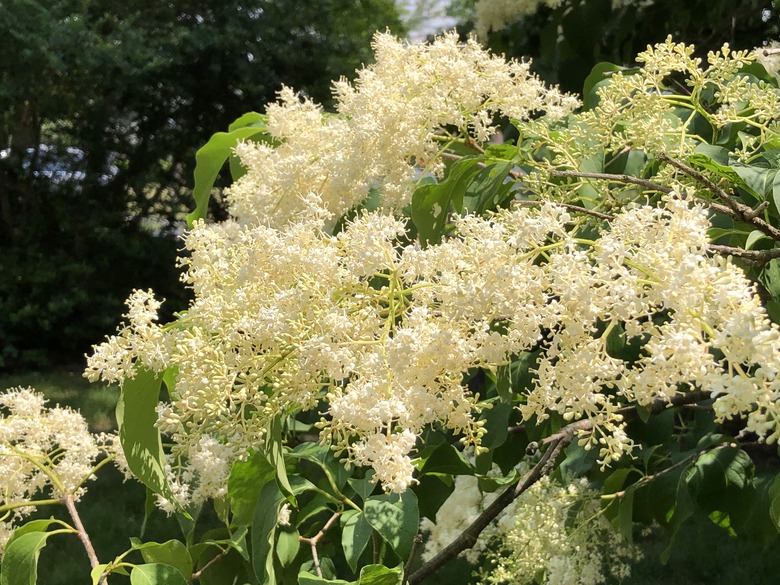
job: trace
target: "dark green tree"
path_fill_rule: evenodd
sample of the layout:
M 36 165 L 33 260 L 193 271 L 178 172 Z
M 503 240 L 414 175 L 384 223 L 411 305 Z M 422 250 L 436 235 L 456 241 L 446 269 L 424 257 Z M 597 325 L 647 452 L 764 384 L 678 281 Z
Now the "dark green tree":
M 654 0 L 650 2 L 614 2 L 610 0 L 564 0 L 556 10 L 542 5 L 533 15 L 520 18 L 505 29 L 491 33 L 486 43 L 495 51 L 513 57 L 529 57 L 533 59 L 535 69 L 546 81 L 559 84 L 568 91 L 580 93 L 585 79 L 596 63 L 604 61 L 631 66 L 636 55 L 648 46 L 663 41 L 670 33 L 676 40 L 695 45 L 702 56 L 728 42 L 732 49 L 753 49 L 780 36 L 780 2 L 769 0 L 693 0 L 683 2 L 672 0 Z M 451 13 L 462 20 L 460 30 L 465 35 L 472 31 L 475 0 L 453 0 L 450 7 Z
M 32 366 L 53 359 L 74 361 L 118 321 L 123 299 L 133 287 L 152 286 L 169 299 L 169 311 L 182 305 L 172 266 L 183 212 L 188 208 L 195 149 L 245 111 L 261 108 L 284 83 L 328 104 L 331 79 L 351 73 L 371 56 L 370 41 L 375 29 L 402 29 L 392 0 L 325 0 L 313 3 L 290 0 L 174 0 L 163 2 L 132 0 L 120 3 L 103 0 L 0 0 L 0 37 L 5 45 L 0 53 L 0 369 Z

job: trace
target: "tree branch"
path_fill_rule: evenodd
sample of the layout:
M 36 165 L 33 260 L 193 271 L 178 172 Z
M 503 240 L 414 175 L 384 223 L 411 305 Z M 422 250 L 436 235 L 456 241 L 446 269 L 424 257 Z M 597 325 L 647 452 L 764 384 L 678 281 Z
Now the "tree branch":
M 658 155 L 659 160 L 666 162 L 700 183 L 727 204 L 724 207 L 709 201 L 705 198 L 698 196 L 696 197 L 705 202 L 711 207 L 726 214 L 735 219 L 751 224 L 775 240 L 780 241 L 780 230 L 757 216 L 767 207 L 761 205 L 756 209 L 737 201 L 734 197 L 703 174 L 682 162 L 663 153 Z
M 312 556 L 314 567 L 318 577 L 322 578 L 322 574 L 317 549 L 317 545 L 319 541 L 330 528 L 337 519 L 341 516 L 341 512 L 335 512 L 318 532 L 314 537 L 307 537 L 299 536 L 299 541 L 304 542 L 309 544 L 312 552 Z
M 550 472 L 563 449 L 571 442 L 575 431 L 567 432 L 567 426 L 558 433 L 559 437 L 550 446 L 545 452 L 540 460 L 528 474 L 506 490 L 483 511 L 471 525 L 452 542 L 408 577 L 408 585 L 416 585 L 434 573 L 442 566 L 454 558 L 463 551 L 473 547 L 482 531 L 509 505 L 524 492 Z
M 72 494 L 66 494 L 61 498 L 67 509 L 77 531 L 77 534 L 86 552 L 92 569 L 94 569 L 100 564 L 95 551 L 88 534 L 83 525 L 75 506 L 74 498 Z M 98 583 L 103 584 L 107 583 L 107 575 L 102 574 Z
M 673 190 L 666 186 L 647 180 L 624 174 L 617 174 L 573 171 L 558 171 L 552 170 L 549 175 L 557 177 L 584 178 L 617 182 L 637 185 L 649 190 L 669 193 Z
M 759 267 L 764 265 L 772 260 L 776 258 L 780 258 L 780 248 L 775 248 L 764 250 L 745 250 L 741 248 L 728 246 L 709 244 L 708 249 L 714 252 L 725 255 L 729 255 L 741 258 L 748 263 Z
M 570 204 L 560 203 L 555 204 L 559 206 L 574 212 L 586 214 L 603 220 L 610 221 L 614 221 L 614 216 L 583 207 Z M 512 205 L 523 207 L 536 207 L 546 203 L 545 201 L 515 200 Z

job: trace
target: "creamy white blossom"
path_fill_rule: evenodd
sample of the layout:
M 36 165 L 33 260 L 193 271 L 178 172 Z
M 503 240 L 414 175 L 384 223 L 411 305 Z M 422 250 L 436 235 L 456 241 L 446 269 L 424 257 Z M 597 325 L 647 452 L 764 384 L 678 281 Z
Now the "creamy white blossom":
M 557 120 L 577 108 L 578 100 L 546 86 L 530 72 L 529 63 L 510 61 L 488 53 L 472 40 L 462 44 L 455 33 L 447 33 L 429 44 L 407 44 L 386 33 L 374 37 L 375 63 L 361 70 L 353 84 L 343 79 L 333 84 L 337 115 L 323 113 L 321 107 L 285 88 L 280 92 L 278 101 L 267 108 L 269 132 L 279 143 L 249 142 L 238 145 L 235 150 L 247 172 L 226 191 L 231 214 L 241 223 L 266 222 L 277 225 L 298 216 L 305 207 L 300 198 L 315 194 L 336 219 L 365 200 L 373 188 L 379 189 L 381 205 L 398 211 L 410 202 L 420 170 L 440 174 L 444 166 L 438 154 L 442 144 L 451 138 L 443 129 L 448 126 L 483 143 L 495 130 L 493 116 L 498 115 L 524 120 L 534 113 L 544 113 Z
M 85 420 L 79 413 L 66 408 L 56 407 L 46 408 L 44 396 L 30 388 L 10 388 L 0 395 L 0 553 L 16 525 L 32 511 L 36 501 L 58 499 L 68 496 L 78 500 L 85 492 L 85 483 L 93 478 L 92 473 L 97 458 L 104 450 L 108 438 L 90 433 Z
M 522 352 L 536 352 L 533 379 L 516 405 L 524 419 L 542 420 L 557 412 L 565 421 L 588 420 L 593 431 L 578 438 L 586 448 L 597 448 L 603 466 L 633 451 L 619 410 L 629 404 L 649 404 L 694 389 L 711 391 L 718 417 L 744 416 L 749 429 L 770 442 L 778 439 L 778 329 L 768 319 L 748 280 L 732 262 L 708 255 L 708 215 L 683 190 L 671 192 L 656 205 L 619 205 L 612 221 L 588 232 L 579 231 L 580 220 L 562 206 L 547 202 L 535 209 L 519 206 L 484 217 L 455 217 L 443 242 L 425 247 L 406 239 L 407 225 L 396 213 L 410 201 L 415 171 L 437 172 L 441 126 L 458 126 L 472 142 L 485 121 L 479 111 L 523 118 L 540 109 L 560 116 L 573 107 L 569 100 L 529 76 L 526 64 L 508 63 L 448 34 L 430 45 L 407 46 L 384 34 L 376 37 L 377 63 L 363 70 L 354 84 L 338 83 L 339 115 L 327 115 L 286 89 L 269 112 L 269 130 L 279 144 L 251 143 L 237 149 L 248 169 L 228 198 L 234 219 L 214 226 L 199 222 L 186 237 L 183 279 L 195 296 L 187 311 L 168 326 L 156 323 L 157 302 L 150 292 L 135 291 L 128 303 L 128 324 L 97 348 L 89 360 L 87 377 L 121 382 L 134 376 L 138 367 L 175 376 L 169 399 L 159 405 L 157 426 L 172 442 L 168 463 L 172 484 L 184 502 L 220 496 L 229 465 L 262 445 L 271 420 L 301 409 L 318 409 L 320 438 L 351 463 L 373 467 L 385 490 L 402 491 L 414 482 L 415 445 L 426 428 L 434 425 L 458 434 L 464 444 L 478 450 L 485 431 L 478 415 L 484 406 L 463 380 L 477 368 L 494 371 Z M 632 123 L 634 97 L 650 100 L 647 107 L 659 114 L 658 127 L 608 144 L 620 148 L 638 139 L 668 141 L 661 120 L 669 112 L 658 88 L 669 71 L 683 71 L 695 82 L 725 86 L 746 55 L 712 54 L 704 71 L 687 47 L 669 41 L 643 53 L 644 74 L 619 79 L 601 93 L 600 125 L 584 141 L 586 151 L 617 125 Z M 353 211 L 373 187 L 383 204 L 374 212 Z M 614 352 L 610 344 L 616 337 L 641 348 L 634 358 Z M 587 113 L 570 126 L 569 139 L 588 126 Z

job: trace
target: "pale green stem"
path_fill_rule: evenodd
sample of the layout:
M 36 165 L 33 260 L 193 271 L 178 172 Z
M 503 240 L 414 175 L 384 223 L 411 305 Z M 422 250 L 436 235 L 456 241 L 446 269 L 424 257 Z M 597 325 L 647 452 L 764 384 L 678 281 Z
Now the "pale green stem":
M 72 519 L 79 538 L 86 552 L 89 559 L 91 568 L 94 569 L 100 565 L 95 551 L 88 534 L 85 529 L 82 523 L 79 515 L 76 509 L 73 494 L 65 494 L 62 499 Z M 103 574 L 100 578 L 99 583 L 103 584 L 107 583 L 107 575 Z

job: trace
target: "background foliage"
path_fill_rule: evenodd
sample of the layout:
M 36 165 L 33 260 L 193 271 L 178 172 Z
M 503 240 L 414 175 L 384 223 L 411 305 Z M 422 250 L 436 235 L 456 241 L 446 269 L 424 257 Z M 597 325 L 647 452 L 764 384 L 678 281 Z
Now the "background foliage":
M 373 31 L 387 27 L 402 32 L 397 9 L 391 0 L 330 0 L 307 4 L 289 0 L 130 2 L 3 0 L 0 4 L 0 36 L 10 43 L 0 57 L 0 370 L 33 367 L 51 361 L 78 361 L 89 345 L 116 326 L 124 299 L 132 288 L 152 286 L 168 299 L 169 312 L 184 305 L 174 261 L 183 212 L 188 208 L 195 148 L 239 115 L 271 100 L 284 82 L 328 104 L 331 80 L 350 73 L 371 56 L 370 41 Z

